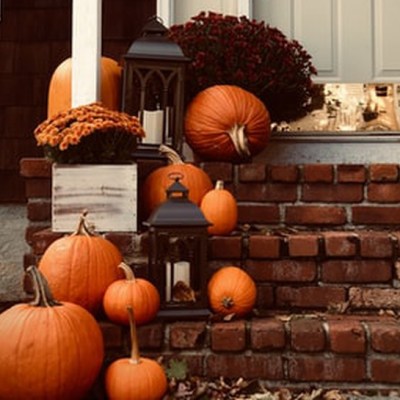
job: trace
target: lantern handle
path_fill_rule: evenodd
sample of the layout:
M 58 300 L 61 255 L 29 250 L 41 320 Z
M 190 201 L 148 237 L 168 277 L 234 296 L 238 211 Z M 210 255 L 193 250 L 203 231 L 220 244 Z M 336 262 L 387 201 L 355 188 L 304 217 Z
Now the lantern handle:
M 171 172 L 167 175 L 169 179 L 176 181 L 178 181 L 184 178 L 183 174 L 179 172 L 173 171 L 175 172 Z

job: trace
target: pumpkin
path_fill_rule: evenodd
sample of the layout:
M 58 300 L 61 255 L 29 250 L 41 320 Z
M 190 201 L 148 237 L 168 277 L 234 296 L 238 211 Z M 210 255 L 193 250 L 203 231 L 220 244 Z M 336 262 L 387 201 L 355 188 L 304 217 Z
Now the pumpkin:
M 189 190 L 188 195 L 189 200 L 199 206 L 202 198 L 207 192 L 213 188 L 212 182 L 209 176 L 200 168 L 193 164 L 184 162 L 177 152 L 165 145 L 161 145 L 159 149 L 160 153 L 166 156 L 168 164 L 152 171 L 145 179 L 141 189 L 142 195 L 142 202 L 144 213 L 148 216 L 167 198 L 166 191 L 174 181 L 176 177 L 180 177 L 180 183 Z
M 154 285 L 146 279 L 140 278 L 136 278 L 131 268 L 126 264 L 122 262 L 119 266 L 124 272 L 125 278 L 113 282 L 107 289 L 104 295 L 103 302 L 103 308 L 108 318 L 113 322 L 118 324 L 129 325 L 129 319 L 126 310 L 126 306 L 131 305 L 135 311 L 135 320 L 137 325 L 145 324 L 155 318 L 160 306 L 160 296 L 158 291 Z
M 257 292 L 255 283 L 251 277 L 246 272 L 240 268 L 235 266 L 225 266 L 214 273 L 208 283 L 207 287 L 209 303 L 212 310 L 217 314 L 225 316 L 229 315 L 244 316 L 249 313 L 253 309 L 256 299 Z
M 48 92 L 48 102 L 47 117 L 49 118 L 60 112 L 69 110 L 72 106 L 71 102 L 72 82 L 72 58 L 67 58 L 60 64 L 56 68 L 51 77 Z M 120 110 L 120 105 L 121 81 L 122 69 L 115 60 L 107 57 L 101 57 L 100 60 L 100 92 L 100 102 L 106 107 L 112 110 Z
M 35 266 L 27 268 L 27 274 L 32 277 L 35 297 L 32 303 L 25 303 L 17 304 L 3 312 L 0 316 L 0 399 L 63 400 L 80 399 L 84 397 L 92 386 L 100 371 L 103 361 L 104 355 L 102 334 L 98 324 L 92 315 L 80 306 L 67 302 L 61 303 L 55 300 L 44 278 Z
M 59 300 L 72 302 L 78 304 L 94 314 L 101 310 L 104 293 L 110 284 L 121 277 L 120 271 L 118 267 L 122 260 L 122 256 L 119 250 L 113 243 L 89 230 L 86 221 L 87 211 L 81 215 L 78 226 L 75 232 L 54 241 L 45 251 L 39 263 L 39 269 L 45 275 L 54 294 Z
M 128 311 L 131 337 L 131 353 L 130 358 L 121 358 L 114 361 L 108 366 L 105 372 L 105 388 L 109 400 L 121 400 L 125 399 L 146 400 L 159 400 L 163 397 L 167 390 L 167 380 L 166 375 L 162 367 L 155 360 L 140 356 L 133 310 L 131 306 L 127 306 Z
M 253 156 L 261 152 L 266 146 L 269 140 L 271 129 L 270 115 L 265 105 L 253 94 L 237 86 L 231 85 L 214 85 L 198 93 L 189 104 L 185 116 L 185 135 L 187 142 L 195 154 L 206 160 L 233 162 L 247 161 Z
M 217 180 L 214 188 L 205 194 L 201 202 L 200 207 L 205 217 L 211 224 L 208 228 L 208 233 L 214 235 L 226 235 L 232 232 L 236 225 L 237 224 L 238 216 L 237 202 L 233 195 L 229 191 L 224 188 L 224 182 L 221 180 Z

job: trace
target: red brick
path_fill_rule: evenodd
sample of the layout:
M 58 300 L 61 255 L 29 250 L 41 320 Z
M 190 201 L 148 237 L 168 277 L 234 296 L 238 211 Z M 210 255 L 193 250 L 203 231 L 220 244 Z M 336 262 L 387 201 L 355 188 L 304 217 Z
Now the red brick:
M 287 206 L 286 209 L 286 216 L 285 220 L 286 224 L 315 225 L 342 225 L 346 223 L 346 214 L 344 208 L 340 207 L 320 206 Z
M 360 184 L 353 184 L 349 183 L 345 184 L 332 184 L 316 183 L 314 184 L 304 184 L 302 187 L 302 193 L 301 200 L 307 202 L 325 202 L 329 203 L 338 202 L 361 202 L 363 199 L 363 186 Z
M 30 178 L 25 180 L 25 193 L 27 198 L 51 198 L 51 183 L 50 179 L 36 178 Z
M 109 232 L 104 235 L 105 238 L 110 241 L 120 250 L 123 255 L 130 255 L 139 249 L 135 248 L 135 242 L 137 245 L 136 239 L 140 240 L 140 236 L 138 235 L 127 232 L 128 233 L 118 232 Z
M 266 165 L 259 163 L 253 163 L 249 164 L 240 164 L 238 172 L 239 181 L 244 182 L 265 182 L 267 177 L 266 172 Z
M 317 256 L 319 252 L 319 245 L 318 247 L 319 236 L 314 234 L 299 234 L 297 235 L 289 235 L 287 238 L 288 247 L 289 255 L 293 257 L 312 256 Z
M 389 203 L 394 203 L 400 201 L 400 184 L 396 183 L 369 183 L 367 190 L 367 198 L 370 202 Z
M 362 309 L 400 309 L 400 292 L 398 289 L 384 288 L 363 288 L 355 287 L 349 289 L 349 296 L 351 303 L 352 307 Z
M 364 353 L 366 350 L 366 338 L 364 330 L 360 322 L 358 321 L 339 320 L 335 321 L 328 321 L 328 326 L 331 350 L 336 353 Z
M 35 233 L 33 236 L 33 240 L 32 247 L 34 254 L 39 255 L 43 254 L 48 247 L 56 240 L 65 235 L 61 233 L 52 232 L 51 229 L 46 229 Z
M 236 187 L 236 199 L 239 201 L 249 201 L 272 202 L 293 202 L 297 200 L 297 185 L 288 183 L 239 183 Z
M 140 345 L 141 350 L 148 349 L 161 349 L 164 343 L 164 328 L 162 323 L 156 322 L 154 323 L 147 323 L 146 325 L 138 326 L 137 329 L 138 341 Z
M 341 165 L 337 165 L 337 181 L 341 183 L 362 183 L 366 181 L 367 176 L 366 169 L 363 165 L 358 165 L 345 164 Z
M 219 180 L 223 180 L 225 182 L 231 182 L 233 179 L 233 166 L 231 163 L 219 162 L 204 162 L 201 167 L 208 175 L 213 181 Z
M 337 381 L 354 382 L 363 382 L 366 378 L 366 368 L 363 358 L 335 357 L 329 358 L 320 356 L 316 357 L 304 357 L 291 357 L 288 361 L 288 372 L 290 380 L 307 382 L 308 381 L 324 381 L 333 382 Z
M 206 338 L 206 322 L 195 322 L 189 321 L 187 322 L 178 322 L 170 324 L 170 331 L 169 335 L 171 348 L 176 349 L 191 349 L 198 348 L 203 346 Z
M 247 260 L 246 265 L 246 270 L 256 281 L 267 282 L 311 282 L 315 280 L 317 275 L 317 266 L 315 260 L 303 260 L 281 259 L 279 260 L 270 261 L 264 260 L 266 261 Z
M 338 256 L 342 257 L 349 256 L 353 256 L 356 254 L 358 239 L 357 235 L 352 233 L 342 232 L 325 232 L 321 234 L 324 240 L 324 244 L 325 252 L 327 256 Z
M 304 182 L 324 182 L 329 183 L 333 182 L 334 174 L 333 165 L 325 164 L 308 164 L 303 166 L 303 178 Z
M 352 206 L 352 222 L 355 224 L 385 225 L 400 225 L 400 207 L 390 207 L 368 206 Z
M 279 258 L 280 254 L 281 239 L 276 236 L 256 235 L 252 235 L 249 239 L 249 258 Z
M 325 347 L 325 343 L 326 339 L 322 321 L 318 319 L 312 318 L 300 318 L 298 319 L 292 319 L 290 322 L 290 333 L 291 347 L 294 351 L 303 352 L 312 352 L 323 351 Z
M 254 204 L 239 202 L 238 205 L 238 223 L 257 224 L 275 224 L 280 222 L 280 211 L 278 205 L 258 204 Z
M 100 321 L 99 324 L 103 335 L 104 343 L 105 348 L 108 349 L 118 347 L 124 349 L 125 342 L 124 339 L 124 331 L 125 327 L 106 321 Z
M 283 323 L 279 319 L 271 318 L 261 318 L 259 319 L 253 319 L 251 322 L 250 334 L 251 348 L 258 351 L 271 351 L 285 348 L 285 331 Z
M 273 287 L 266 285 L 258 284 L 257 287 L 257 298 L 256 307 L 262 310 L 269 309 L 273 307 L 274 303 L 274 294 Z
M 217 354 L 211 354 L 206 357 L 206 376 L 213 378 L 226 377 L 250 379 L 257 379 L 280 380 L 284 378 L 283 363 L 281 355 L 262 354 L 242 355 Z
M 34 236 L 36 233 L 45 230 L 51 230 L 51 228 L 48 223 L 38 222 L 34 223 L 29 223 L 25 230 L 25 241 L 30 245 L 34 245 L 32 244 L 37 240 Z
M 51 177 L 51 173 L 52 163 L 43 158 L 23 158 L 20 162 L 20 174 L 24 177 L 28 178 L 32 177 L 37 178 L 41 177 L 42 178 L 47 178 Z
M 51 220 L 51 204 L 50 200 L 43 200 L 33 201 L 29 200 L 27 206 L 27 216 L 30 221 L 47 221 Z
M 211 349 L 214 351 L 243 351 L 246 347 L 246 326 L 244 320 L 239 321 L 214 323 L 211 328 Z
M 400 383 L 400 361 L 398 358 L 394 359 L 385 358 L 383 359 L 374 359 L 370 361 L 371 377 L 372 382 L 390 383 Z
M 372 322 L 367 326 L 369 326 L 371 346 L 373 350 L 378 352 L 385 353 L 400 353 L 400 327 L 399 322 Z
M 335 283 L 358 282 L 367 283 L 388 282 L 392 277 L 392 264 L 390 261 L 382 260 L 330 260 L 322 263 L 322 271 L 321 273 L 323 282 Z
M 374 182 L 389 182 L 389 181 L 393 182 L 398 180 L 399 176 L 398 168 L 397 164 L 373 164 L 369 166 L 369 172 L 370 180 Z
M 293 287 L 281 286 L 276 288 L 276 302 L 279 307 L 319 308 L 325 308 L 333 304 L 343 303 L 346 299 L 346 289 L 339 287 Z
M 297 165 L 273 165 L 268 167 L 269 177 L 271 181 L 276 182 L 289 182 L 293 183 L 299 181 L 299 171 Z
M 372 258 L 385 258 L 392 257 L 394 248 L 392 239 L 390 235 L 386 233 L 374 232 L 364 232 L 358 234 L 359 238 L 360 246 L 360 253 L 361 257 Z
M 241 259 L 241 237 L 237 236 L 238 237 L 213 237 L 209 239 L 210 248 L 210 252 L 209 256 L 210 258 L 233 259 Z
M 178 361 L 182 361 L 186 363 L 189 372 L 191 376 L 205 376 L 204 367 L 204 356 L 199 353 L 190 353 L 180 352 L 179 354 L 175 353 L 169 354 L 171 353 L 163 353 L 163 364 L 168 365 L 171 360 Z M 158 351 L 157 353 L 153 352 L 151 353 L 141 352 L 141 356 L 148 357 L 154 359 L 159 358 L 160 354 Z

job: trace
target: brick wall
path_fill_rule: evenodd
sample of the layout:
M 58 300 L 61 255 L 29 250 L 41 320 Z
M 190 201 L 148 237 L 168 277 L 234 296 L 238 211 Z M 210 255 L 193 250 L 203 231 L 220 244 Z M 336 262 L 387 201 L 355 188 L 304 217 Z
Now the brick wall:
M 237 198 L 239 207 L 239 223 L 236 231 L 227 236 L 209 238 L 209 273 L 227 263 L 242 266 L 256 280 L 258 293 L 256 310 L 249 318 L 227 322 L 196 321 L 156 322 L 140 328 L 140 343 L 145 354 L 188 359 L 192 373 L 210 376 L 261 378 L 271 386 L 285 385 L 309 388 L 310 382 L 326 387 L 379 388 L 397 388 L 400 382 L 400 325 L 397 318 L 400 311 L 399 273 L 399 248 L 400 232 L 396 218 L 400 184 L 398 165 L 299 165 L 275 166 L 263 164 L 234 165 L 214 162 L 200 164 L 213 180 L 222 179 Z M 29 224 L 26 230 L 26 239 L 32 249 L 25 257 L 25 266 L 37 262 L 49 244 L 60 236 L 50 230 L 51 206 L 51 165 L 42 159 L 28 158 L 21 161 L 21 175 L 25 178 Z M 138 264 L 138 257 L 146 264 L 145 233 L 103 233 L 121 249 L 127 261 Z M 127 351 L 128 333 L 126 329 L 105 321 L 100 321 L 110 354 Z M 139 185 L 151 170 L 159 165 L 146 163 L 139 166 Z

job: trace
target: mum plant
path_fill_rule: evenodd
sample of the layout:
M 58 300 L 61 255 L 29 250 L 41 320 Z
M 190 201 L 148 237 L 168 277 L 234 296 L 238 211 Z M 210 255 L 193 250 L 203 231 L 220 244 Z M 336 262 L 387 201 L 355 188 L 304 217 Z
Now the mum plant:
M 276 122 L 295 119 L 305 114 L 307 105 L 312 95 L 313 86 L 312 75 L 318 74 L 312 63 L 311 57 L 298 41 L 288 39 L 279 29 L 271 27 L 262 21 L 258 22 L 244 17 L 226 16 L 212 12 L 206 13 L 202 12 L 184 24 L 174 25 L 169 29 L 169 37 L 180 45 L 185 55 L 191 59 L 188 69 L 187 89 L 189 102 L 199 92 L 207 87 L 219 84 L 229 84 L 239 86 L 251 92 L 261 99 L 267 107 L 270 113 L 272 121 Z
M 45 157 L 54 162 L 61 163 L 82 163 L 86 164 L 123 163 L 131 161 L 133 151 L 137 145 L 137 138 L 146 135 L 137 117 L 122 112 L 110 110 L 99 103 L 92 103 L 60 112 L 44 121 L 35 128 L 34 135 L 38 146 L 43 146 Z

